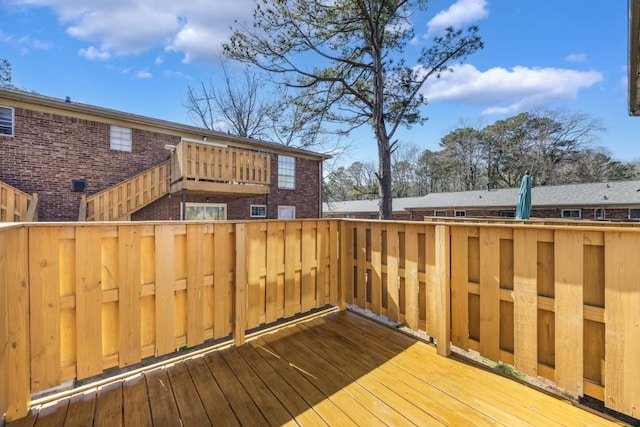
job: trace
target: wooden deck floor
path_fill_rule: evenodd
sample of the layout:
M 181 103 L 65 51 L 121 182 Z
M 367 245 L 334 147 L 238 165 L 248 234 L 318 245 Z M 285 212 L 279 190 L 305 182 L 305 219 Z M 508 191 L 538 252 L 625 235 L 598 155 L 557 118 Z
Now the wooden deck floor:
M 366 426 L 391 425 L 475 425 L 594 426 L 615 424 L 592 413 L 503 377 L 455 360 L 437 356 L 433 347 L 353 313 L 335 313 L 265 335 L 241 347 L 222 350 L 184 361 L 60 401 L 54 405 L 35 410 L 27 417 L 8 426 L 188 426 L 229 425 L 260 426 L 301 425 Z

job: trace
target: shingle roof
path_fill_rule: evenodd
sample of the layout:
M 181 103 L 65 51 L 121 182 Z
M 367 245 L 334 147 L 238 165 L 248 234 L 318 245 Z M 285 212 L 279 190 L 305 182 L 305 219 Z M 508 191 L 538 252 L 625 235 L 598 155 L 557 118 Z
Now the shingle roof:
M 69 100 L 64 100 L 56 98 L 9 88 L 0 88 L 0 98 L 37 105 L 50 107 L 69 112 L 90 114 L 100 117 L 144 124 L 151 126 L 174 131 L 193 133 L 232 143 L 247 144 L 259 149 L 265 149 L 304 155 L 324 160 L 331 158 L 331 154 L 324 154 L 300 148 L 291 147 L 276 143 L 262 140 L 231 135 L 226 133 L 189 125 L 125 112 Z
M 640 205 L 640 180 L 626 181 L 534 187 L 532 191 L 532 207 L 538 207 L 618 206 Z M 393 212 L 399 212 L 410 209 L 493 208 L 515 208 L 518 196 L 519 188 L 492 190 L 478 190 L 461 192 L 431 193 L 423 197 L 399 198 L 393 200 Z M 325 203 L 322 210 L 326 213 L 353 213 L 378 212 L 378 199 L 368 201 L 349 201 Z

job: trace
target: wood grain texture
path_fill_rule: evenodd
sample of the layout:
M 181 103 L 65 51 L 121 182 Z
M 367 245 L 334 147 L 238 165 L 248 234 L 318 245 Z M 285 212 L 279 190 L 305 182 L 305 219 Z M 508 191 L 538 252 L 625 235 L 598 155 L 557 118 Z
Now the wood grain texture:
M 537 315 L 538 310 L 537 301 L 537 230 L 514 230 L 513 253 L 514 264 L 513 268 L 514 272 L 513 284 L 514 288 L 514 357 L 516 369 L 528 375 L 537 376 L 538 357 L 537 352 L 537 326 L 538 322 Z

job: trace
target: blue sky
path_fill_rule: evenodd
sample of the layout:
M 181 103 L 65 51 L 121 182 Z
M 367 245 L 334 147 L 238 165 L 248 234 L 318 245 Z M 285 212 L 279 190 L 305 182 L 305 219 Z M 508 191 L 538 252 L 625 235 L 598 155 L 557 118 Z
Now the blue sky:
M 627 37 L 628 13 L 626 0 L 595 1 L 575 0 L 431 0 L 427 12 L 414 17 L 417 47 L 426 42 L 444 26 L 478 24 L 486 48 L 471 56 L 465 64 L 424 88 L 429 104 L 423 111 L 429 118 L 425 125 L 402 131 L 398 136 L 403 143 L 437 151 L 441 137 L 463 124 L 484 125 L 535 108 L 565 109 L 599 118 L 607 130 L 598 142 L 617 159 L 627 161 L 640 159 L 637 141 L 640 134 L 640 119 L 627 116 Z M 182 104 L 188 85 L 196 85 L 199 80 L 218 79 L 220 46 L 227 39 L 234 21 L 244 22 L 251 18 L 253 0 L 214 1 L 201 0 L 0 0 L 0 57 L 12 62 L 14 83 L 19 88 L 58 98 L 68 97 L 76 101 L 182 123 L 194 124 Z M 344 158 L 344 162 L 376 160 L 377 156 L 373 134 L 366 129 L 351 135 L 349 142 L 353 148 Z

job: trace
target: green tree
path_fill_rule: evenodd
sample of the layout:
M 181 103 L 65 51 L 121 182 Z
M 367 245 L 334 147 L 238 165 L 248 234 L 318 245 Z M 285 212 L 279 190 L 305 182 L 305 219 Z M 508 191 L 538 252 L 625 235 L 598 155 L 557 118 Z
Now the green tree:
M 6 59 L 0 59 L 0 87 L 13 87 L 12 80 L 12 66 L 10 62 Z
M 347 130 L 366 125 L 372 126 L 377 144 L 378 154 L 377 179 L 379 183 L 380 218 L 389 219 L 392 213 L 392 190 L 391 157 L 396 142 L 393 138 L 400 126 L 409 126 L 422 122 L 420 109 L 426 102 L 420 90 L 429 78 L 436 78 L 444 72 L 451 71 L 451 65 L 484 47 L 476 26 L 471 26 L 465 31 L 448 28 L 444 34 L 434 37 L 431 45 L 422 49 L 415 58 L 406 59 L 406 48 L 415 35 L 411 19 L 414 13 L 425 11 L 429 0 L 335 0 L 330 2 L 301 0 L 261 0 L 255 7 L 253 27 L 236 29 L 224 49 L 229 57 L 252 64 L 283 77 L 283 82 L 288 86 L 297 88 L 303 105 L 316 116 L 346 124 Z
M 446 161 L 457 173 L 455 177 L 450 177 L 457 181 L 454 185 L 456 190 L 461 191 L 473 190 L 481 188 L 484 183 L 484 158 L 483 133 L 479 130 L 469 127 L 464 127 L 453 131 L 443 137 L 440 144 L 443 148 L 442 153 Z

